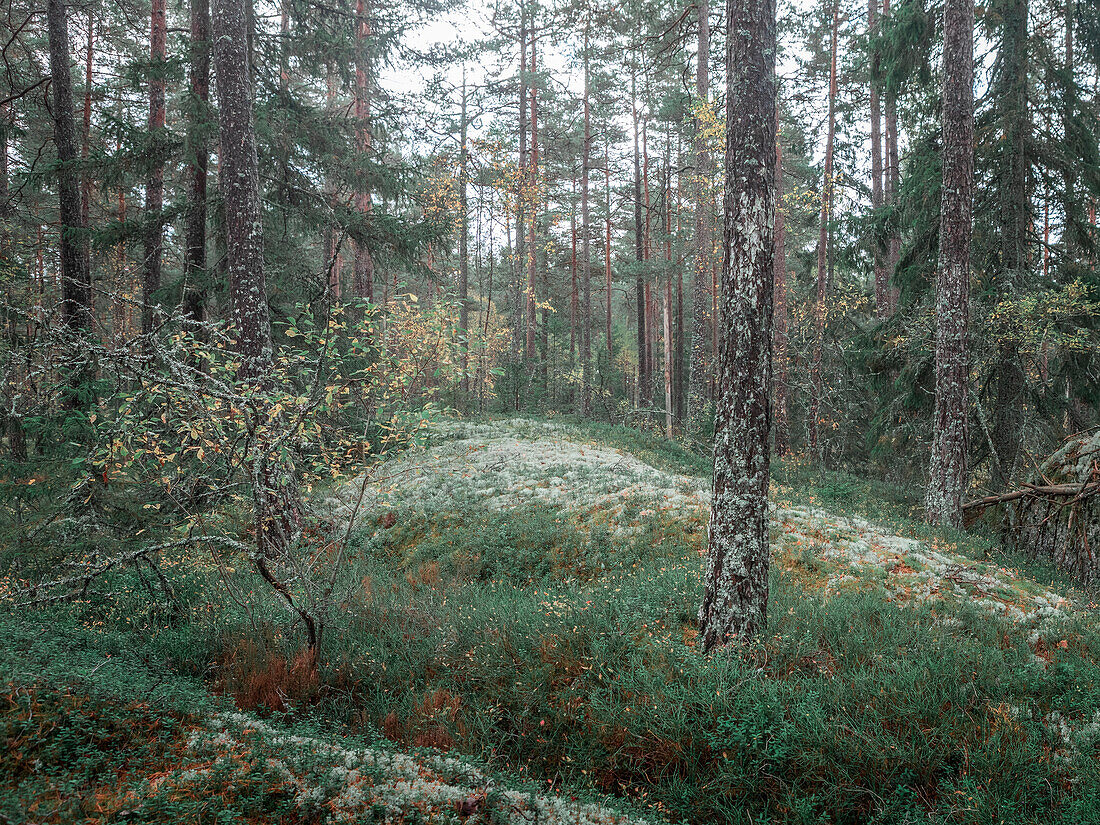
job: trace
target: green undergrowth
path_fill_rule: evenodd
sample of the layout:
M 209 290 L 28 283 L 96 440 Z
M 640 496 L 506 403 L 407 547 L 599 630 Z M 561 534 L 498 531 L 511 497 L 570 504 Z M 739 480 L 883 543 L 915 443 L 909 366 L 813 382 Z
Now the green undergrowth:
M 499 774 L 546 789 L 568 787 L 613 794 L 673 823 L 871 823 L 1062 824 L 1100 822 L 1100 631 L 1089 608 L 1031 625 L 1015 624 L 965 601 L 892 602 L 877 578 L 839 592 L 805 589 L 816 550 L 772 570 L 768 631 L 742 655 L 701 656 L 696 645 L 704 535 L 649 507 L 626 510 L 642 529 L 626 534 L 547 506 L 493 511 L 462 500 L 445 514 L 398 510 L 373 519 L 355 535 L 336 620 L 328 627 L 319 678 L 302 677 L 299 631 L 274 609 L 240 610 L 225 595 L 215 578 L 177 567 L 169 571 L 197 604 L 186 616 L 170 620 L 147 605 L 147 593 L 120 573 L 110 610 L 79 607 L 43 615 L 42 623 L 11 635 L 3 660 L 9 684 L 54 686 L 63 706 L 66 674 L 50 666 L 80 670 L 86 695 L 115 696 L 115 715 L 135 714 L 137 731 L 151 731 L 148 713 L 179 721 L 200 707 L 236 706 L 282 724 L 472 757 Z M 840 473 L 821 474 L 795 460 L 776 464 L 773 497 L 783 505 L 817 507 L 890 525 L 904 536 L 933 536 L 914 520 L 914 503 L 906 491 Z M 708 463 L 677 445 L 617 428 L 557 422 L 562 436 L 620 447 L 665 470 L 698 475 Z M 977 558 L 994 544 L 986 534 L 939 535 Z M 260 797 L 238 819 L 260 821 Z M 238 571 L 238 593 L 254 585 Z
M 5 823 L 106 825 L 110 823 L 295 823 L 380 822 L 393 823 L 524 823 L 528 822 L 643 825 L 632 807 L 580 786 L 552 788 L 508 774 L 488 773 L 477 760 L 445 760 L 435 748 L 395 747 L 369 725 L 339 725 L 322 705 L 285 708 L 280 714 L 259 706 L 261 716 L 237 713 L 233 696 L 212 695 L 205 685 L 165 668 L 162 645 L 143 645 L 133 632 L 74 624 L 71 612 L 52 610 L 31 619 L 0 616 L 0 630 L 9 642 L 0 652 L 0 678 L 5 697 L 0 714 L 0 820 Z M 319 696 L 332 684 L 313 684 Z
M 773 575 L 770 631 L 746 656 L 701 657 L 694 645 L 694 613 L 700 586 L 697 548 L 668 536 L 657 546 L 641 542 L 604 561 L 605 575 L 590 579 L 596 544 L 577 566 L 530 564 L 530 552 L 503 559 L 486 548 L 485 536 L 518 529 L 510 515 L 447 520 L 446 539 L 428 538 L 409 549 L 403 535 L 381 544 L 363 566 L 371 572 L 338 646 L 354 687 L 344 712 L 374 722 L 399 741 L 430 741 L 524 765 L 526 776 L 565 777 L 656 804 L 674 820 L 692 822 L 1087 822 L 1100 789 L 1096 744 L 1088 730 L 1080 736 L 1081 751 L 1068 746 L 1051 720 L 1056 713 L 1086 730 L 1100 704 L 1100 637 L 1088 618 L 1074 617 L 1046 631 L 1039 658 L 1022 629 L 966 605 L 898 608 L 877 589 L 810 598 L 782 575 Z M 560 552 L 554 524 L 541 530 L 529 513 L 518 520 L 528 545 L 542 538 L 550 558 Z M 480 555 L 477 577 L 468 563 Z

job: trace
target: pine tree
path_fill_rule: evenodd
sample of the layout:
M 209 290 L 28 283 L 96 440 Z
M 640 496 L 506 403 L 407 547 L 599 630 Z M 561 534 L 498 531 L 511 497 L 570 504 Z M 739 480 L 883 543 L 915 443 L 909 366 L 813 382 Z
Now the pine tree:
M 262 381 L 269 373 L 273 356 L 265 267 L 259 177 L 247 43 L 247 0 L 215 0 L 212 4 L 215 76 L 219 107 L 220 144 L 219 169 L 219 187 L 225 206 L 225 229 L 229 286 L 241 377 Z
M 999 301 L 1012 300 L 1027 284 L 1027 271 L 1031 255 L 1030 226 L 1033 219 L 1031 197 L 1028 188 L 1030 168 L 1030 120 L 1028 97 L 1028 0 L 1001 0 L 1002 40 L 998 60 L 997 101 L 995 105 L 1000 123 L 1001 137 L 998 168 L 999 206 L 999 246 L 994 275 Z M 994 480 L 1001 489 L 1011 486 L 1016 477 L 1020 455 L 1027 379 L 1021 362 L 1018 341 L 1009 333 L 998 344 L 994 369 L 995 395 L 991 438 L 994 450 Z
M 837 56 L 838 46 L 839 0 L 834 0 L 831 14 L 830 61 L 825 156 L 821 200 L 816 272 L 816 290 L 813 308 L 814 334 L 811 373 L 811 394 L 808 427 L 809 449 L 820 459 L 823 454 L 819 428 L 824 391 L 823 356 L 826 316 L 826 304 L 829 288 L 829 268 L 827 264 L 829 241 L 828 229 L 832 211 L 837 87 Z
M 65 0 L 48 0 L 47 12 L 54 140 L 58 159 L 58 190 L 60 229 L 61 309 L 63 323 L 74 332 L 91 333 L 93 324 L 92 304 L 86 226 L 82 218 L 79 176 L 76 164 L 77 159 L 71 75 L 69 61 L 70 47 Z M 74 382 L 82 382 L 87 376 L 78 370 L 73 375 Z M 75 404 L 75 398 L 71 397 L 69 402 Z
M 943 186 L 942 194 L 939 265 L 936 290 L 935 408 L 933 441 L 925 509 L 929 522 L 958 528 L 962 526 L 962 499 L 967 487 L 967 436 L 969 369 L 967 341 L 969 314 L 971 216 L 972 210 L 974 134 L 973 51 L 974 10 L 973 0 L 948 0 L 944 10 Z
M 183 307 L 187 317 L 194 322 L 203 322 L 205 313 L 205 288 L 207 284 L 207 177 L 209 153 L 209 114 L 208 110 L 210 59 L 210 21 L 209 0 L 191 0 L 190 91 L 187 133 L 188 155 L 186 224 L 184 234 L 184 275 L 185 279 Z
M 774 238 L 773 293 L 774 308 L 773 329 L 773 379 L 774 447 L 777 455 L 782 456 L 788 454 L 790 442 L 788 403 L 788 330 L 787 283 L 785 241 L 786 237 L 782 151 L 777 107 L 775 188 L 776 206 Z
M 767 503 L 770 457 L 769 453 L 773 244 L 776 108 L 775 62 L 776 24 L 774 0 L 732 0 L 727 4 L 727 69 L 726 164 L 724 202 L 722 312 L 723 328 L 718 362 L 712 511 L 703 600 L 699 610 L 700 642 L 705 652 L 735 640 L 746 643 L 764 630 L 766 622 L 769 556 Z
M 142 333 L 149 334 L 153 329 L 155 293 L 160 289 L 162 276 L 163 240 L 162 214 L 164 198 L 164 132 L 166 120 L 165 93 L 165 70 L 167 35 L 167 17 L 166 0 L 152 0 L 150 20 L 150 52 L 151 74 L 149 84 L 149 101 L 148 126 L 152 149 L 151 165 L 146 186 L 144 223 L 142 281 Z
M 692 294 L 691 356 L 689 370 L 688 407 L 688 430 L 693 433 L 699 430 L 706 404 L 709 379 L 706 368 L 708 352 L 710 348 L 711 272 L 713 243 L 711 222 L 709 185 L 713 170 L 704 130 L 703 107 L 709 103 L 709 13 L 708 0 L 697 0 L 697 15 L 698 37 L 696 72 L 695 164 L 694 235 Z

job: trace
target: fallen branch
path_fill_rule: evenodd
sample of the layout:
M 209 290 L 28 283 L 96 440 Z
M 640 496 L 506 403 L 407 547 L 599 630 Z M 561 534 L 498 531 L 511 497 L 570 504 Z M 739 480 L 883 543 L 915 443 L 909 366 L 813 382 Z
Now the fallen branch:
M 1021 489 L 984 497 L 964 504 L 962 508 L 964 511 L 972 509 L 981 509 L 998 504 L 1005 503 L 1029 496 L 1060 496 L 1083 497 L 1100 492 L 1100 481 L 1081 484 L 1074 483 L 1070 484 L 1038 485 L 1024 484 Z

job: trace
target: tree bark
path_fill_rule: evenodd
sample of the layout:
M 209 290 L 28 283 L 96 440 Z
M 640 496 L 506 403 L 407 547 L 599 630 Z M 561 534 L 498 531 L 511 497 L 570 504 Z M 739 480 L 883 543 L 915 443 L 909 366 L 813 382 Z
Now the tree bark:
M 204 321 L 207 280 L 206 224 L 207 220 L 207 179 L 209 152 L 209 128 L 210 20 L 209 0 L 191 0 L 191 39 L 190 116 L 188 122 L 188 170 L 187 174 L 188 196 L 184 240 L 184 266 L 185 280 L 183 306 L 185 317 L 196 323 Z
M 335 220 L 338 205 L 336 193 L 336 186 L 331 177 L 326 176 L 324 191 L 328 207 L 334 217 L 326 225 L 323 232 L 323 249 L 324 253 L 323 268 L 329 299 L 338 301 L 342 298 L 343 276 L 343 256 L 339 248 L 339 230 Z M 326 61 L 326 108 L 329 113 L 334 112 L 336 97 L 336 79 L 331 59 Z M 383 306 L 387 303 L 388 284 L 383 278 Z
M 370 65 L 369 54 L 371 30 L 367 0 L 357 0 L 356 11 L 355 92 L 355 106 L 356 138 L 362 162 L 371 155 L 372 149 L 369 78 Z M 367 243 L 362 239 L 354 243 L 355 256 L 353 278 L 356 296 L 374 302 L 373 286 L 375 266 Z M 372 208 L 371 196 L 365 173 L 361 173 L 355 198 L 357 208 L 363 220 L 363 232 L 367 230 L 367 220 Z
M 946 0 L 944 18 L 943 179 L 940 224 L 939 268 L 936 291 L 936 382 L 933 442 L 926 499 L 926 517 L 932 523 L 961 529 L 963 497 L 967 488 L 967 435 L 969 372 L 967 342 L 970 278 L 970 248 L 972 225 L 974 129 L 973 60 L 974 0 Z
M 900 260 L 901 243 L 900 228 L 896 212 L 900 186 L 900 164 L 898 144 L 897 108 L 897 91 L 892 83 L 885 87 L 885 136 L 884 202 L 896 210 L 890 222 L 887 243 L 886 278 L 890 313 L 896 310 L 899 297 L 899 290 L 897 284 L 897 270 Z M 890 0 L 882 0 L 883 18 L 890 14 Z
M 663 371 L 665 406 L 665 435 L 672 439 L 674 426 L 673 367 L 672 296 L 671 196 L 671 136 L 666 145 L 665 180 L 663 190 L 664 203 L 663 210 L 665 245 L 665 280 L 662 311 L 663 315 Z
M 160 288 L 162 275 L 163 237 L 162 215 L 164 190 L 165 113 L 165 84 L 167 32 L 166 0 L 153 0 L 151 8 L 150 43 L 151 78 L 149 84 L 149 111 L 148 124 L 152 161 L 145 194 L 142 281 L 143 288 L 142 313 L 142 333 L 146 335 L 152 332 L 154 324 L 155 294 Z
M 212 4 L 216 85 L 219 107 L 220 140 L 219 173 L 220 188 L 225 207 L 225 227 L 227 266 L 237 349 L 241 359 L 239 374 L 243 378 L 261 380 L 268 376 L 272 362 L 272 345 L 263 251 L 263 229 L 247 44 L 247 0 L 215 0 Z
M 1080 229 L 1080 222 L 1073 216 L 1081 207 L 1077 198 L 1077 169 L 1075 163 L 1067 163 L 1063 173 L 1065 226 L 1063 231 L 1065 254 L 1069 263 L 1076 263 L 1083 238 Z M 1062 114 L 1063 139 L 1068 145 L 1071 139 L 1072 123 L 1077 96 L 1075 75 L 1074 36 L 1075 0 L 1066 0 L 1064 25 L 1065 31 L 1064 53 L 1067 84 L 1065 103 Z
M 609 151 L 605 144 L 604 164 L 605 168 L 605 207 L 606 211 L 605 232 L 605 333 L 609 370 L 613 359 L 612 306 L 612 259 L 611 210 L 611 197 Z
M 581 181 L 581 245 L 582 249 L 580 269 L 582 297 L 581 312 L 582 387 L 581 404 L 582 414 L 587 415 L 591 412 L 592 355 L 591 348 L 592 307 L 591 302 L 591 267 L 590 234 L 591 228 L 589 204 L 589 172 L 591 153 L 591 129 L 589 99 L 589 25 L 586 20 L 583 37 L 583 125 L 584 131 L 583 135 Z
M 811 369 L 811 396 L 808 426 L 808 439 L 810 450 L 821 460 L 822 450 L 819 437 L 819 428 L 824 391 L 822 365 L 826 315 L 826 300 L 828 292 L 828 225 L 831 215 L 833 175 L 835 121 L 835 107 L 837 88 L 837 50 L 839 11 L 839 2 L 834 2 L 832 12 L 830 72 L 829 79 L 827 129 L 818 242 L 815 300 L 813 309 L 814 325 L 814 339 Z
M 697 433 L 701 427 L 708 399 L 709 379 L 707 365 L 711 342 L 710 316 L 712 311 L 711 276 L 713 243 L 710 206 L 709 182 L 713 172 L 713 164 L 704 133 L 704 122 L 700 113 L 695 117 L 694 260 L 692 287 L 691 347 L 688 384 L 687 427 L 690 433 Z M 697 0 L 698 38 L 696 73 L 696 106 L 701 107 L 707 105 L 709 97 L 709 13 L 708 0 Z
M 776 99 L 775 71 L 776 23 L 774 0 L 731 0 L 727 5 L 727 111 L 723 249 L 722 333 L 717 372 L 719 378 L 716 402 L 713 498 L 703 600 L 699 611 L 700 643 L 704 652 L 733 641 L 747 642 L 764 630 L 766 622 L 769 556 L 767 506 L 770 455 L 769 450 L 772 298 Z
M 644 392 L 647 407 L 653 407 L 656 380 L 655 357 L 655 348 L 657 332 L 656 309 L 653 293 L 655 286 L 652 275 L 647 272 L 645 283 L 646 305 L 646 340 L 645 355 L 647 379 Z M 648 262 L 653 260 L 652 237 L 652 216 L 649 179 L 648 138 L 648 116 L 643 115 L 641 123 L 642 181 L 644 196 L 643 204 L 644 214 L 644 259 Z M 647 80 L 646 86 L 647 98 L 649 89 Z
M 76 168 L 77 157 L 72 84 L 69 61 L 70 45 L 68 34 L 65 0 L 47 0 L 47 18 L 53 100 L 54 140 L 59 163 L 58 188 L 60 236 L 59 252 L 61 273 L 61 316 L 66 327 L 75 332 L 90 333 L 93 325 L 90 273 L 87 251 L 87 228 L 82 219 L 79 175 Z M 72 377 L 74 385 L 83 381 L 87 374 L 78 370 Z
M 576 212 L 577 202 L 576 191 L 577 187 L 575 166 L 572 173 L 572 192 L 570 202 L 570 241 L 571 245 L 570 266 L 571 283 L 570 302 L 570 366 L 575 368 L 579 346 L 578 326 L 580 311 L 578 277 L 577 228 Z
M 527 187 L 528 162 L 527 153 L 527 114 L 528 110 L 527 89 L 528 78 L 527 65 L 527 13 L 526 0 L 520 0 L 519 50 L 520 54 L 519 89 L 518 105 L 519 113 L 519 147 L 518 172 L 516 186 L 516 239 L 514 260 L 515 264 L 514 281 L 518 300 L 520 291 L 520 262 L 526 264 L 525 219 L 525 203 L 528 196 Z M 517 299 L 515 317 L 514 355 L 518 361 L 525 353 L 526 345 L 524 334 L 525 325 L 522 321 L 526 313 L 519 311 L 519 303 Z
M 639 116 L 636 97 L 636 77 L 632 66 L 631 89 L 633 129 L 634 171 L 634 211 L 635 257 L 638 267 L 638 273 L 636 278 L 637 318 L 638 398 L 639 406 L 648 406 L 646 363 L 647 321 L 645 280 L 642 270 L 645 254 L 642 213 L 641 159 L 639 145 Z
M 528 182 L 531 211 L 529 226 L 527 260 L 526 341 L 526 357 L 529 361 L 535 359 L 536 326 L 537 322 L 536 279 L 537 260 L 536 229 L 537 217 L 541 201 L 539 175 L 539 156 L 537 118 L 537 88 L 535 76 L 537 61 L 535 36 L 532 31 L 531 47 L 530 118 L 531 139 L 530 168 Z
M 81 176 L 81 219 L 85 227 L 89 226 L 92 179 L 88 165 L 90 150 L 94 49 L 94 17 L 90 7 L 87 16 L 87 38 L 85 58 L 85 85 L 83 107 L 83 119 L 81 157 L 84 167 Z M 86 248 L 86 254 L 90 254 L 90 250 Z M 90 271 L 90 257 L 88 265 Z
M 468 138 L 466 69 L 463 65 L 460 120 L 459 191 L 459 274 L 458 291 L 459 313 L 459 330 L 461 337 L 461 386 L 464 397 L 464 405 L 470 388 L 469 373 L 469 308 L 468 304 L 469 274 L 468 262 L 469 252 L 469 244 L 468 240 L 469 228 L 467 195 L 468 179 L 468 159 L 467 142 Z
M 871 40 L 870 69 L 870 105 L 871 123 L 870 127 L 872 182 L 872 205 L 877 218 L 883 204 L 882 117 L 879 87 L 880 54 L 875 39 L 878 35 L 878 0 L 868 0 L 868 27 Z M 891 306 L 890 291 L 883 245 L 879 233 L 875 231 L 872 238 L 872 249 L 875 307 L 877 317 L 884 318 L 889 315 Z
M 779 457 L 788 454 L 790 444 L 788 406 L 788 363 L 787 359 L 788 329 L 785 253 L 785 216 L 783 202 L 783 177 L 782 154 L 778 121 L 776 125 L 775 220 L 775 246 L 773 272 L 774 318 L 773 331 L 773 398 L 774 420 L 774 450 Z
M 1029 166 L 1027 145 L 1030 131 L 1027 90 L 1028 70 L 1027 38 L 1028 0 L 1003 0 L 1001 7 L 1003 30 L 997 87 L 1003 139 L 1000 143 L 1000 253 L 995 278 L 998 301 L 1012 300 L 1024 287 L 1030 254 L 1029 231 L 1032 213 L 1028 184 Z M 1007 488 L 1015 482 L 1020 457 L 1026 384 L 1018 343 L 1010 330 L 1005 330 L 998 344 L 994 370 L 995 397 L 991 435 L 996 457 L 993 476 L 996 487 Z

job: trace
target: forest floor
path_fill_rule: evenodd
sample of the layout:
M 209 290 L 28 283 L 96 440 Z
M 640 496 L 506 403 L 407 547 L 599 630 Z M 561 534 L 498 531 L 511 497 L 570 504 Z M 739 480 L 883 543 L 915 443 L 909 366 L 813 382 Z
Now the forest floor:
M 0 820 L 15 822 L 518 822 L 1071 823 L 1100 821 L 1100 639 L 1092 597 L 1047 569 L 1001 553 L 987 535 L 936 532 L 920 524 L 912 492 L 853 474 L 822 472 L 797 458 L 775 464 L 771 493 L 773 558 L 768 632 L 742 656 L 701 657 L 694 642 L 709 502 L 709 461 L 671 442 L 632 430 L 560 420 L 437 423 L 412 447 L 319 495 L 315 506 L 338 534 L 352 537 L 319 677 L 305 664 L 293 628 L 273 610 L 241 609 L 224 596 L 210 565 L 186 556 L 168 568 L 193 605 L 184 620 L 141 604 L 137 585 L 104 603 L 0 619 L 8 639 L 0 662 L 9 693 L 0 718 Z M 238 593 L 252 587 L 239 566 Z

